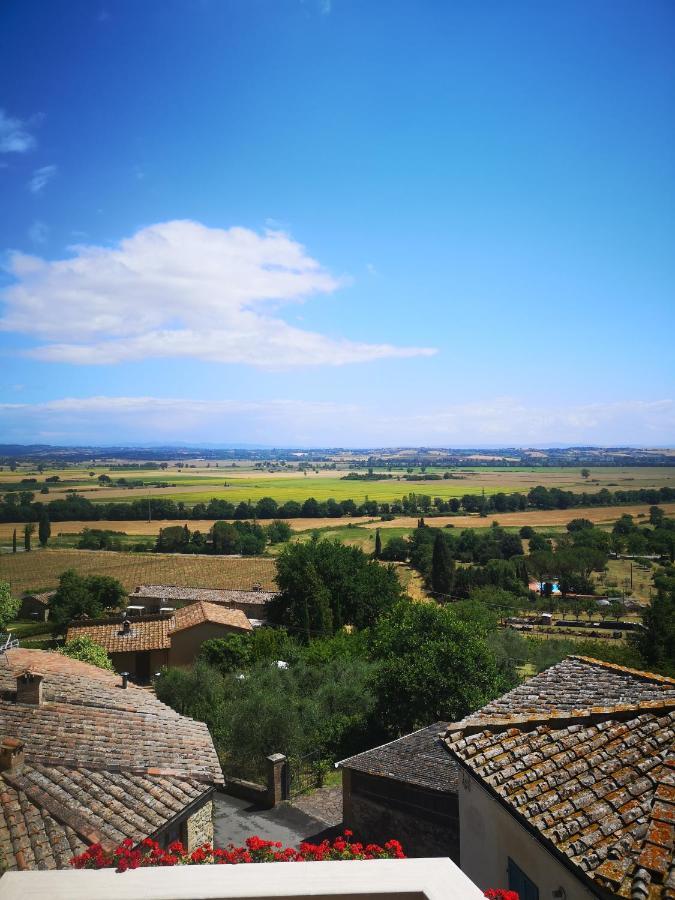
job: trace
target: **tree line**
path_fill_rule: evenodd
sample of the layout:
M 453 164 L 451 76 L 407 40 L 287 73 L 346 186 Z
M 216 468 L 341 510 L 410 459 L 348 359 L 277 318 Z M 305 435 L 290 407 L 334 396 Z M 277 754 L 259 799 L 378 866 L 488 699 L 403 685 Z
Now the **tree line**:
M 118 502 L 93 502 L 77 493 L 47 502 L 37 501 L 33 492 L 25 490 L 5 493 L 0 504 L 0 522 L 37 522 L 45 511 L 52 522 L 67 521 L 125 520 L 218 519 L 243 520 L 248 519 L 331 518 L 388 515 L 440 515 L 474 513 L 484 516 L 492 514 L 533 509 L 545 510 L 643 503 L 654 505 L 675 500 L 675 488 L 667 487 L 614 491 L 604 488 L 596 492 L 575 492 L 537 486 L 525 494 L 500 492 L 493 495 L 467 494 L 460 498 L 445 499 L 425 494 L 410 493 L 403 498 L 390 502 L 371 500 L 358 502 L 353 499 L 319 501 L 311 497 L 302 502 L 290 500 L 280 504 L 273 497 L 264 497 L 254 503 L 243 501 L 237 504 L 217 498 L 187 506 L 185 502 L 159 498 Z

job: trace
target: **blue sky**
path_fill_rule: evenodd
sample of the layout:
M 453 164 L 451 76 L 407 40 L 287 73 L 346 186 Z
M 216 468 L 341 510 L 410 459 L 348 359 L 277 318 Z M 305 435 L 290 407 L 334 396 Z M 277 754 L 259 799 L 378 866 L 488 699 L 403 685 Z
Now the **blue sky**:
M 675 444 L 675 10 L 670 2 L 449 2 L 437 0 L 5 0 L 0 9 L 0 345 L 4 377 L 0 391 L 0 440 L 60 443 L 146 441 L 238 442 L 289 445 Z

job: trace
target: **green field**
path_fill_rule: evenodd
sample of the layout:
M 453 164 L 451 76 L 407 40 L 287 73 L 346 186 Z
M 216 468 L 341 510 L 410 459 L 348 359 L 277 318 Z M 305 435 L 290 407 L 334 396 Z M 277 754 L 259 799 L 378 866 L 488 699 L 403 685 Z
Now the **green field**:
M 309 471 L 307 475 L 297 470 L 260 470 L 246 464 L 236 467 L 181 469 L 171 468 L 166 471 L 135 469 L 123 470 L 82 466 L 44 470 L 43 474 L 23 467 L 13 473 L 5 468 L 0 474 L 0 492 L 4 483 L 18 485 L 22 478 L 34 477 L 38 482 L 21 486 L 43 500 L 57 499 L 73 488 L 94 502 L 126 501 L 160 497 L 191 505 L 217 497 L 235 503 L 272 496 L 279 504 L 289 500 L 301 502 L 308 498 L 363 501 L 367 498 L 383 502 L 399 499 L 411 492 L 449 499 L 467 494 L 526 492 L 538 484 L 577 492 L 598 490 L 604 487 L 613 490 L 668 486 L 675 487 L 675 467 L 592 467 L 588 480 L 582 477 L 579 469 L 560 467 L 523 467 L 513 468 L 463 467 L 449 470 L 453 478 L 407 482 L 399 471 L 395 477 L 377 481 L 343 480 L 348 469 Z M 97 479 L 99 474 L 108 474 L 111 479 L 143 480 L 143 486 L 100 485 Z M 56 474 L 61 479 L 58 483 L 45 485 L 45 479 Z M 427 469 L 427 474 L 444 474 L 444 469 Z M 43 486 L 49 487 L 49 494 L 38 493 Z M 386 474 L 386 469 L 375 469 L 376 474 Z M 167 481 L 168 487 L 156 486 Z

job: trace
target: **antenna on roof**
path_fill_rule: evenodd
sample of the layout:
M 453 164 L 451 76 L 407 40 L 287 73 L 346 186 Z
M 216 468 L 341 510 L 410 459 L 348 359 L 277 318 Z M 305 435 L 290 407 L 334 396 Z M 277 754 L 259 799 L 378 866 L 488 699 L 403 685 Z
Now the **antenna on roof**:
M 11 632 L 7 633 L 0 633 L 0 654 L 5 660 L 9 667 L 9 663 L 5 656 L 6 651 L 19 647 L 19 639 L 13 639 Z

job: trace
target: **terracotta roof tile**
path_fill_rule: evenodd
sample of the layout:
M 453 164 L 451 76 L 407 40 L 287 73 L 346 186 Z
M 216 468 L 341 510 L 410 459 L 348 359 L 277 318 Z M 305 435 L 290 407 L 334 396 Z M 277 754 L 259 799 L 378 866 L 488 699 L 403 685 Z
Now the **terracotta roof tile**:
M 171 629 L 172 633 L 180 631 L 206 623 L 220 624 L 242 631 L 252 631 L 252 627 L 248 618 L 241 610 L 228 608 L 200 600 L 176 611 L 174 615 Z
M 98 623 L 74 622 L 69 625 L 66 635 L 66 641 L 85 636 L 96 642 L 110 653 L 117 653 L 169 649 L 170 645 L 169 633 L 172 623 L 171 616 L 156 616 L 146 619 L 134 618 L 127 632 L 118 618 L 112 622 Z
M 673 846 L 675 835 L 675 680 L 575 657 L 555 666 L 447 730 L 446 744 L 456 758 L 495 793 L 499 800 L 539 836 L 602 888 L 624 897 L 670 898 L 671 882 L 675 885 Z M 504 698 L 511 698 L 515 714 L 506 717 Z M 603 691 L 603 705 L 594 699 Z
M 0 773 L 0 850 L 9 869 L 66 867 L 70 858 L 93 839 L 117 843 L 126 836 L 135 841 L 155 832 L 191 804 L 209 792 L 213 784 L 222 783 L 222 773 L 207 727 L 171 710 L 148 691 L 130 686 L 123 690 L 119 676 L 54 653 L 17 649 L 5 654 L 6 665 L 0 666 L 0 734 L 24 741 L 25 764 L 15 771 Z M 42 705 L 38 706 L 15 702 L 16 676 L 29 668 L 44 674 Z
M 86 636 L 97 643 L 110 653 L 120 653 L 171 649 L 171 634 L 206 623 L 219 624 L 238 631 L 252 631 L 252 626 L 245 613 L 240 610 L 202 601 L 197 601 L 172 613 L 137 616 L 129 619 L 126 628 L 119 617 L 101 620 L 71 622 L 67 629 L 66 640 L 69 641 L 77 637 Z

